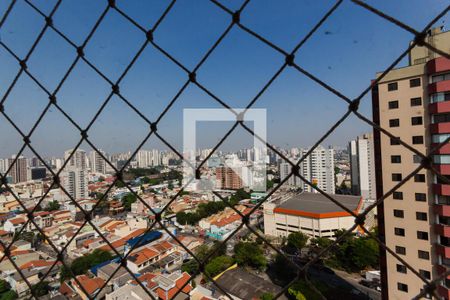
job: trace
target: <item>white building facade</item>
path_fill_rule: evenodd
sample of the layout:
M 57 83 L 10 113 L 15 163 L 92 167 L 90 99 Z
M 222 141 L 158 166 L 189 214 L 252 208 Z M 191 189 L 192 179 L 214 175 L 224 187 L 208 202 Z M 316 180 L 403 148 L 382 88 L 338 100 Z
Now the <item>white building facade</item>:
M 375 169 L 374 147 L 372 134 L 365 134 L 358 137 L 349 143 L 349 149 L 351 172 L 352 192 L 356 195 L 361 195 L 364 199 L 375 200 L 376 198 Z

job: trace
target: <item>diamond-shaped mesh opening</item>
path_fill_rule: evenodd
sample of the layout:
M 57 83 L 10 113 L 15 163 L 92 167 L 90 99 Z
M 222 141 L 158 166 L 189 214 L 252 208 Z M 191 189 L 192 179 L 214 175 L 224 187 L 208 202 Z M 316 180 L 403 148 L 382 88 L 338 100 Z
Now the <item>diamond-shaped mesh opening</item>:
M 260 2 L 225 3 L 214 0 L 195 6 L 173 1 L 165 6 L 155 5 L 149 16 L 143 17 L 140 5 L 121 1 L 89 2 L 89 14 L 81 13 L 83 5 L 66 1 L 47 2 L 23 0 L 0 5 L 1 57 L 14 73 L 0 75 L 5 84 L 1 88 L 0 112 L 6 139 L 21 142 L 11 147 L 17 155 L 0 168 L 1 195 L 10 206 L 2 233 L 0 268 L 21 298 L 39 298 L 45 295 L 97 299 L 109 294 L 120 298 L 119 287 L 135 293 L 142 299 L 175 299 L 194 295 L 198 284 L 216 291 L 212 296 L 230 298 L 234 291 L 226 284 L 227 278 L 247 268 L 256 276 L 269 265 L 266 275 L 274 277 L 262 298 L 297 297 L 299 289 L 308 298 L 332 298 L 338 295 L 352 297 L 352 288 L 318 276 L 324 263 L 350 255 L 354 247 L 365 247 L 369 252 L 378 247 L 398 261 L 398 271 L 416 274 L 417 284 L 424 285 L 417 297 L 437 294 L 449 272 L 446 268 L 433 277 L 427 271 L 404 260 L 400 250 L 387 248 L 384 236 L 379 236 L 370 226 L 375 207 L 395 201 L 402 189 L 406 193 L 409 183 L 436 180 L 438 186 L 450 182 L 446 172 L 433 163 L 440 148 L 445 147 L 450 138 L 438 141 L 428 153 L 422 153 L 424 147 L 401 136 L 398 147 L 407 147 L 418 167 L 413 170 L 404 170 L 396 185 L 386 188 L 388 192 L 372 203 L 354 209 L 342 202 L 338 195 L 323 190 L 319 184 L 304 177 L 299 170 L 312 153 L 350 118 L 358 118 L 386 140 L 396 136 L 385 124 L 377 125 L 363 114 L 367 108 L 359 106 L 361 101 L 368 102 L 367 93 L 417 45 L 449 59 L 448 49 L 439 49 L 423 40 L 424 34 L 449 11 L 447 6 L 419 31 L 385 13 L 386 9 L 356 0 L 343 4 L 341 0 L 326 8 L 308 7 L 304 11 L 321 9 L 323 17 L 317 20 L 308 18 L 307 26 L 298 31 L 291 25 L 282 42 L 271 38 L 270 24 L 276 14 L 299 20 L 299 15 L 288 6 L 276 11 L 258 10 L 262 14 L 255 23 L 246 20 Z M 175 168 L 163 173 L 148 166 L 157 167 L 162 158 L 145 149 L 154 143 L 162 144 L 171 155 L 164 156 L 168 165 L 178 166 L 184 158 L 178 142 L 164 126 L 178 118 L 176 108 L 183 99 L 199 97 L 214 107 L 259 107 L 273 100 L 273 93 L 287 85 L 300 84 L 295 72 L 301 74 L 303 83 L 314 85 L 330 98 L 330 110 L 341 112 L 337 119 L 329 119 L 323 134 L 312 141 L 310 151 L 297 153 L 294 159 L 271 144 L 278 141 L 263 140 L 271 156 L 281 159 L 286 166 L 285 176 L 272 183 L 266 195 L 249 205 L 247 191 L 213 191 L 215 202 L 208 202 L 199 195 L 185 192 L 191 181 L 183 182 Z M 380 27 L 397 30 L 413 36 L 413 41 L 407 50 L 381 59 L 389 67 L 353 101 L 354 95 L 346 95 L 348 83 L 332 75 L 335 66 L 329 64 L 325 73 L 320 69 L 328 63 L 315 64 L 314 43 L 322 33 L 330 38 L 328 47 L 333 48 L 333 43 L 359 43 L 352 30 L 357 19 L 340 21 L 351 29 L 347 32 L 327 28 L 342 10 L 359 11 L 358 17 L 379 18 Z M 267 205 L 282 194 L 280 190 L 298 181 L 348 213 L 354 222 L 334 234 L 334 240 L 322 239 L 313 232 L 308 253 L 296 250 L 305 240 L 304 235 L 284 239 L 265 236 L 259 222 Z M 151 81 L 160 76 L 171 82 L 160 89 L 149 84 L 151 97 L 133 92 L 133 70 L 151 63 L 152 59 L 163 65 L 170 64 L 165 74 L 153 74 L 146 79 Z M 64 158 L 43 158 L 46 139 L 58 138 L 60 122 L 70 122 L 72 139 Z M 236 121 L 223 137 L 216 138 L 210 152 L 201 154 L 197 172 L 228 142 L 233 143 L 233 131 L 255 136 L 251 124 Z M 33 154 L 34 175 L 46 178 L 39 187 L 20 187 L 20 166 L 24 154 Z M 202 230 L 229 219 L 233 220 L 228 232 L 202 231 L 194 226 L 200 221 Z M 259 78 L 248 78 L 248 82 L 235 82 L 234 73 L 246 74 L 251 69 L 258 66 Z M 128 154 L 111 155 L 100 148 L 120 145 L 133 147 Z M 89 116 L 76 103 L 78 97 L 92 98 Z M 70 82 L 77 72 L 90 74 L 82 83 Z M 234 63 L 220 71 L 216 61 L 228 59 Z M 131 130 L 141 132 L 136 140 L 130 141 L 126 133 Z M 222 86 L 214 86 L 208 80 L 225 76 Z M 95 174 L 85 174 L 88 154 Z M 248 39 L 258 40 L 259 45 L 255 50 L 245 44 Z M 345 58 L 371 60 L 370 55 L 363 50 L 360 57 Z M 115 117 L 113 128 L 101 120 Z M 328 59 L 342 66 L 349 62 L 335 60 L 331 54 Z M 246 89 L 238 95 L 232 91 L 239 85 Z M 155 96 L 159 98 L 156 106 L 148 102 Z M 54 46 L 51 52 L 43 51 L 49 44 Z M 421 239 L 431 238 L 416 230 Z M 81 189 L 74 181 L 89 187 Z M 194 48 L 182 46 L 188 41 Z

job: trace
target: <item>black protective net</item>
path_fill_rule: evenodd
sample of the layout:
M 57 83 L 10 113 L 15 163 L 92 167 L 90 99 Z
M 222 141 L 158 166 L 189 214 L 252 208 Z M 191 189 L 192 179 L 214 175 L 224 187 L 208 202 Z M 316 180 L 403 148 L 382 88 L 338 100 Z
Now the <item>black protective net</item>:
M 123 172 L 129 165 L 132 159 L 152 135 L 168 147 L 183 161 L 183 155 L 162 136 L 158 132 L 158 124 L 190 85 L 196 86 L 222 106 L 232 111 L 237 117 L 236 122 L 196 169 L 197 178 L 201 171 L 201 167 L 235 130 L 240 127 L 254 136 L 254 132 L 242 121 L 242 115 L 237 114 L 227 103 L 196 78 L 196 74 L 233 28 L 241 31 L 265 44 L 285 58 L 284 62 L 248 103 L 245 109 L 250 109 L 280 75 L 288 68 L 296 70 L 341 99 L 348 108 L 346 112 L 314 145 L 299 161 L 293 163 L 274 146 L 267 141 L 263 140 L 266 146 L 291 165 L 292 169 L 291 173 L 272 189 L 265 199 L 252 208 L 248 214 L 244 215 L 219 194 L 215 193 L 228 206 L 241 216 L 242 222 L 226 239 L 218 244 L 205 258 L 200 259 L 177 238 L 163 223 L 162 215 L 177 198 L 181 196 L 188 181 L 161 211 L 156 212 L 124 181 L 125 187 L 155 215 L 155 222 L 148 228 L 147 232 L 157 228 L 166 232 L 199 263 L 198 273 L 202 273 L 225 295 L 233 299 L 214 279 L 204 272 L 204 268 L 210 258 L 240 230 L 245 227 L 280 255 L 284 256 L 289 264 L 288 268 L 296 270 L 297 276 L 274 297 L 277 298 L 287 291 L 296 280 L 303 279 L 310 284 L 307 275 L 308 268 L 359 226 L 387 252 L 423 281 L 424 289 L 416 298 L 420 298 L 427 294 L 434 294 L 437 298 L 437 285 L 450 274 L 450 270 L 432 281 L 428 280 L 410 264 L 388 247 L 376 236 L 364 227 L 365 219 L 369 212 L 420 171 L 424 168 L 430 170 L 443 180 L 449 181 L 438 173 L 430 163 L 432 155 L 449 141 L 447 140 L 425 155 L 399 138 L 398 142 L 421 158 L 422 162 L 416 170 L 404 178 L 388 192 L 358 214 L 354 212 L 302 176 L 298 170 L 302 161 L 352 114 L 378 131 L 392 138 L 398 138 L 358 112 L 359 104 L 364 96 L 417 45 L 424 46 L 444 57 L 450 58 L 449 54 L 437 49 L 425 41 L 427 31 L 449 11 L 448 7 L 428 23 L 426 27 L 418 31 L 362 1 L 354 0 L 352 4 L 359 6 L 409 32 L 415 36 L 414 40 L 404 52 L 375 80 L 354 99 L 347 97 L 336 87 L 332 87 L 303 68 L 296 61 L 296 54 L 339 7 L 343 1 L 337 1 L 296 45 L 293 49 L 285 50 L 270 41 L 270 37 L 263 37 L 241 22 L 240 16 L 250 1 L 245 1 L 236 12 L 217 0 L 210 0 L 230 19 L 229 24 L 193 68 L 187 67 L 159 45 L 155 33 L 176 4 L 175 0 L 170 2 L 164 11 L 151 28 L 145 28 L 118 6 L 114 0 L 105 1 L 105 7 L 87 36 L 81 44 L 74 42 L 54 24 L 52 19 L 64 0 L 59 0 L 49 13 L 44 12 L 30 0 L 17 1 L 12 0 L 0 21 L 0 29 L 14 12 L 14 7 L 19 2 L 23 2 L 46 22 L 24 57 L 19 55 L 0 39 L 0 46 L 8 52 L 21 67 L 1 98 L 0 105 L 0 113 L 15 129 L 23 139 L 23 144 L 16 157 L 16 161 L 25 149 L 29 149 L 51 173 L 53 178 L 52 187 L 60 186 L 63 192 L 84 215 L 83 224 L 60 251 L 34 220 L 34 213 L 50 190 L 49 188 L 34 209 L 27 208 L 7 184 L 6 176 L 11 170 L 11 166 L 5 174 L 0 174 L 2 186 L 13 195 L 27 214 L 28 219 L 15 236 L 18 237 L 27 227 L 32 226 L 44 237 L 57 259 L 54 263 L 40 278 L 41 283 L 62 264 L 69 272 L 71 277 L 89 299 L 96 299 L 103 289 L 120 269 L 123 267 L 152 300 L 158 296 L 151 293 L 127 266 L 128 256 L 139 243 L 135 244 L 126 255 L 121 255 L 91 220 L 92 213 L 101 202 L 101 198 L 90 211 L 86 211 L 60 184 L 59 175 L 72 156 L 82 143 L 87 143 L 99 154 L 116 173 L 115 180 L 104 194 L 104 198 L 117 181 L 123 181 Z M 313 188 L 354 217 L 355 221 L 353 226 L 306 264 L 299 265 L 281 251 L 277 245 L 273 245 L 250 224 L 250 216 L 292 176 L 297 176 Z M 147 47 L 153 47 L 186 74 L 185 82 L 172 99 L 168 99 L 166 107 L 156 119 L 150 120 L 121 93 L 121 84 Z M 90 130 L 113 97 L 117 97 L 148 125 L 147 134 L 124 165 L 120 169 L 110 162 L 89 137 Z M 127 22 L 142 32 L 142 44 L 117 80 L 113 80 L 85 56 L 84 50 L 105 18 L 112 11 L 116 12 Z M 111 276 L 95 294 L 90 294 L 72 273 L 65 260 L 64 251 L 88 223 L 120 259 L 119 266 Z M 110 92 L 86 127 L 80 126 L 58 103 L 58 93 L 71 73 L 81 60 L 111 87 Z M 73 126 L 79 130 L 80 138 L 71 155 L 57 173 L 53 171 L 33 145 L 33 133 L 51 108 L 60 112 Z M 58 36 L 70 46 L 77 55 L 53 90 L 47 87 L 28 69 L 27 64 L 41 40 L 50 32 Z M 4 105 L 20 77 L 29 77 L 48 97 L 48 102 L 29 132 L 24 132 L 8 114 Z M 26 283 L 33 297 L 38 298 L 35 289 L 11 257 L 11 248 L 16 241 L 14 237 L 13 242 L 6 244 L 0 240 L 4 250 L 3 260 L 8 259 Z M 186 281 L 171 298 L 175 298 L 190 281 Z M 310 283 L 311 288 L 319 294 L 321 293 Z

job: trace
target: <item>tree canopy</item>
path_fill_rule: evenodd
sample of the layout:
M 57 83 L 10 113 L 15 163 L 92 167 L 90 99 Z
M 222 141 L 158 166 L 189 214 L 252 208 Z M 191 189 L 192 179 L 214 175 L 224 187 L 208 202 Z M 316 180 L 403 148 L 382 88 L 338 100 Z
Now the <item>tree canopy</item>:
M 219 274 L 224 271 L 230 267 L 234 264 L 234 259 L 231 257 L 223 255 L 224 256 L 219 256 L 212 259 L 205 267 L 205 272 L 208 276 L 213 277 Z
M 58 201 L 54 200 L 52 201 L 50 201 L 45 208 L 46 211 L 55 211 L 60 209 L 60 203 L 59 205 Z
M 68 278 L 71 278 L 70 271 L 71 270 L 74 275 L 78 275 L 86 273 L 87 270 L 96 265 L 101 263 L 112 259 L 111 253 L 107 251 L 99 249 L 95 249 L 92 253 L 86 255 L 75 259 L 70 265 L 70 270 L 68 270 L 63 266 L 61 270 L 61 279 L 62 281 Z
M 289 234 L 287 240 L 287 246 L 296 250 L 299 251 L 306 246 L 307 243 L 309 238 L 307 235 L 301 232 L 293 232 Z
M 131 205 L 135 202 L 137 201 L 137 196 L 131 193 L 127 193 L 129 194 L 124 195 L 121 200 L 122 204 L 123 205 L 125 210 L 130 211 L 131 209 Z
M 243 266 L 247 266 L 252 267 L 258 269 L 264 269 L 267 264 L 267 260 L 265 256 L 261 247 L 257 243 L 249 242 L 241 242 L 236 244 L 234 248 L 234 256 L 236 261 L 238 265 Z

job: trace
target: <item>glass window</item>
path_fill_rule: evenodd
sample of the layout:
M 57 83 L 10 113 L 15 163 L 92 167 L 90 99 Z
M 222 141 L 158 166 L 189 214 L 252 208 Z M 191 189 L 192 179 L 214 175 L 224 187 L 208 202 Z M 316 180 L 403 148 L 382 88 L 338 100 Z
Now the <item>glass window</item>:
M 430 102 L 433 103 L 446 101 L 450 100 L 450 92 L 439 92 L 441 93 L 436 93 L 431 95 L 430 98 Z
M 392 176 L 392 181 L 401 181 L 402 179 L 402 174 L 398 173 L 393 173 Z
M 391 163 L 401 163 L 401 156 L 399 155 L 392 155 L 391 158 Z
M 435 143 L 440 143 L 445 142 L 449 137 L 450 139 L 450 134 L 434 134 L 436 135 L 432 135 L 432 142 Z
M 397 272 L 406 274 L 407 273 L 407 269 L 405 265 L 397 264 L 396 266 Z
M 427 279 L 431 279 L 431 273 L 428 271 L 420 269 L 419 272 L 423 277 Z
M 427 221 L 427 213 L 425 212 L 416 212 L 416 219 L 418 220 Z
M 408 292 L 408 285 L 403 283 L 397 283 L 397 287 L 399 291 Z
M 393 192 L 393 199 L 398 200 L 402 200 L 403 198 L 403 193 L 398 191 L 394 191 L 396 192 Z
M 424 143 L 424 139 L 423 136 L 413 136 L 412 139 L 412 143 L 415 144 L 422 144 Z
M 400 145 L 400 143 L 399 138 L 391 138 L 390 140 L 390 144 L 393 145 Z
M 410 101 L 411 106 L 418 106 L 422 105 L 422 99 L 421 97 L 417 97 L 415 98 L 411 98 Z
M 397 109 L 399 107 L 399 103 L 396 99 L 395 101 L 389 101 L 388 104 L 389 109 Z
M 426 194 L 424 193 L 415 193 L 415 200 L 421 202 L 425 202 L 426 200 Z
M 421 259 L 429 260 L 430 256 L 429 252 L 427 251 L 418 250 L 418 257 Z
M 399 127 L 399 119 L 393 119 L 389 120 L 389 126 L 392 127 Z
M 395 246 L 395 252 L 398 254 L 402 255 L 406 255 L 406 248 L 401 246 Z
M 419 117 L 412 117 L 411 120 L 411 124 L 414 125 L 419 125 L 423 124 L 423 119 L 420 115 Z
M 417 231 L 417 239 L 426 240 L 428 240 L 428 233 L 423 231 Z
M 388 91 L 393 91 L 398 89 L 398 83 L 396 82 L 392 82 L 394 83 L 389 83 L 388 86 Z
M 410 82 L 410 87 L 417 87 L 421 85 L 421 79 L 419 78 L 413 78 L 415 79 L 411 79 Z
M 414 177 L 414 181 L 417 182 L 425 182 L 425 175 L 423 174 L 415 174 Z
M 434 155 L 433 158 L 433 162 L 436 164 L 450 164 L 450 155 Z
M 441 74 L 432 76 L 432 83 L 438 82 L 446 80 L 450 80 L 450 73 L 444 73 L 446 74 Z
M 442 114 L 438 114 L 432 115 L 432 123 L 437 123 L 450 122 L 450 113 L 444 113 Z
M 393 211 L 393 215 L 398 218 L 404 218 L 404 211 L 402 210 L 394 209 Z
M 413 163 L 421 163 L 422 160 L 420 156 L 415 154 L 413 154 Z
M 398 236 L 405 236 L 405 229 L 401 228 L 396 228 L 398 227 L 394 228 L 394 234 Z

